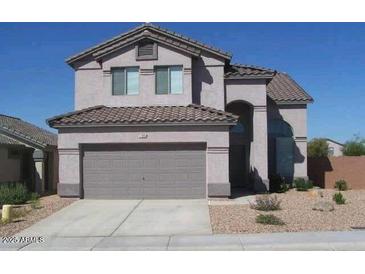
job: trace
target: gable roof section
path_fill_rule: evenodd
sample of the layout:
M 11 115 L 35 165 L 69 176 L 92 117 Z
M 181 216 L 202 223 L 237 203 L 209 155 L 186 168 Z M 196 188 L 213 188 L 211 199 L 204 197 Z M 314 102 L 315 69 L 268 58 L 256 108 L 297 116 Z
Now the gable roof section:
M 57 135 L 50 132 L 46 130 L 26 122 L 18 118 L 13 117 L 0 114 L 0 132 L 11 137 L 11 139 L 18 139 L 27 141 L 31 143 L 42 147 L 51 146 L 57 146 Z
M 96 57 L 99 57 L 124 46 L 129 43 L 135 42 L 134 39 L 148 38 L 177 47 L 183 50 L 186 50 L 199 55 L 202 50 L 204 50 L 230 61 L 232 55 L 229 53 L 179 34 L 149 23 L 145 23 L 129 31 L 88 49 L 87 49 L 80 53 L 70 57 L 65 61 L 70 65 L 79 60 L 87 56 L 92 55 Z
M 268 84 L 267 87 L 267 93 L 270 98 L 276 102 L 284 104 L 291 103 L 309 103 L 313 102 L 313 98 L 301 87 L 286 73 L 278 72 Z
M 50 118 L 47 121 L 50 126 L 56 128 L 61 127 L 84 126 L 113 126 L 148 125 L 190 125 L 219 124 L 232 125 L 236 124 L 238 117 L 230 113 L 199 105 L 192 104 L 187 106 L 153 106 L 131 107 L 115 107 L 97 106 L 88 108 L 78 111 L 68 113 Z
M 276 71 L 271 69 L 257 66 L 249 65 L 236 64 L 232 64 L 226 68 L 225 75 L 225 79 L 257 79 L 272 79 L 276 72 Z
M 273 100 L 277 103 L 281 104 L 300 103 L 304 103 L 304 104 L 313 102 L 313 98 L 288 75 L 288 74 L 271 69 L 257 66 L 249 65 L 234 64 L 226 67 L 225 75 L 225 79 L 229 80 L 250 79 L 265 79 L 269 80 L 267 87 L 267 95 Z
M 20 142 L 5 135 L 2 135 L 0 132 L 0 145 L 22 145 L 24 144 Z

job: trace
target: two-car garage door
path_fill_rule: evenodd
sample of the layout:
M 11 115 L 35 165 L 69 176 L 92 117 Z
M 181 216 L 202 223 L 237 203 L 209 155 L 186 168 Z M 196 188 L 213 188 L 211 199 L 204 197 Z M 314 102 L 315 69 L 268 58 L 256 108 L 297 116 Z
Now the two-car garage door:
M 83 168 L 82 181 L 84 196 L 85 198 L 106 199 L 139 199 L 143 198 L 150 199 L 189 198 L 206 198 L 206 160 L 205 153 L 206 149 L 204 144 L 123 144 L 115 145 L 111 144 L 109 145 L 87 145 L 83 146 Z

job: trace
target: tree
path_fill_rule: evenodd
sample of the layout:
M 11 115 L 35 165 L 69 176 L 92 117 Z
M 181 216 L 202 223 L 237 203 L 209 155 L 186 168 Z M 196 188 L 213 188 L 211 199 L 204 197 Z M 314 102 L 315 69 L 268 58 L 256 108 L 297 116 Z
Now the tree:
M 315 138 L 308 142 L 308 156 L 311 157 L 327 157 L 329 152 L 328 145 L 326 139 L 319 138 Z
M 355 135 L 355 137 L 351 140 L 347 141 L 344 145 L 343 151 L 343 155 L 348 156 L 360 156 L 365 155 L 365 139 Z

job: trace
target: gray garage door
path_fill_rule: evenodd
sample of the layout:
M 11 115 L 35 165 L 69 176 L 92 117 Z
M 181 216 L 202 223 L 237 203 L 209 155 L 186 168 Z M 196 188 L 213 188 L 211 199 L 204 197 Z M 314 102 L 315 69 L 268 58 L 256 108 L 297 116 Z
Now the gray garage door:
M 84 153 L 83 164 L 83 189 L 85 198 L 106 199 L 137 199 L 141 198 L 152 199 L 185 198 L 206 198 L 205 159 L 205 146 L 202 144 L 183 144 L 166 145 L 168 144 L 150 145 L 145 145 L 88 145 L 83 148 Z

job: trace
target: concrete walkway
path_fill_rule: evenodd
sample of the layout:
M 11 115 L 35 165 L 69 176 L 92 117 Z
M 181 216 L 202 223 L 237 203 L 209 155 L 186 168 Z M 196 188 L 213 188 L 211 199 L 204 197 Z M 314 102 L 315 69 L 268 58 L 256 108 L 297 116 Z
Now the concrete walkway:
M 42 243 L 0 243 L 0 250 L 96 250 L 170 250 L 235 250 L 239 251 L 246 250 L 323 250 L 331 251 L 336 250 L 365 250 L 365 231 L 348 231 L 346 232 L 317 232 L 295 233 L 246 234 L 214 235 L 176 235 L 154 236 L 117 236 L 95 237 L 46 237 Z

